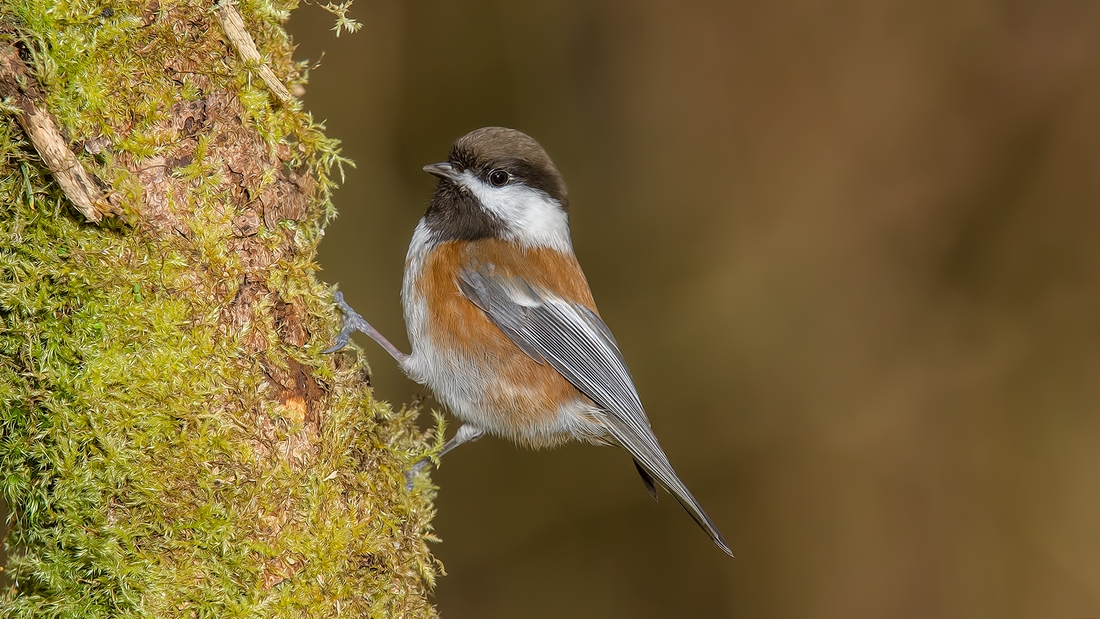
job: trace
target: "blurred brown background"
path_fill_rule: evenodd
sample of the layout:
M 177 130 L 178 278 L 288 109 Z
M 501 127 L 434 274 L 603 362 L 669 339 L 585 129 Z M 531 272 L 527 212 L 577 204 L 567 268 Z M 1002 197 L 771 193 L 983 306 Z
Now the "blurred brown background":
M 435 183 L 420 167 L 445 158 L 451 140 L 483 124 L 517 127 L 542 141 L 571 186 L 573 239 L 601 309 L 624 349 L 657 434 L 678 471 L 725 533 L 738 558 L 722 555 L 668 494 L 654 506 L 624 452 L 579 445 L 535 454 L 489 438 L 455 451 L 438 472 L 438 555 L 448 568 L 435 597 L 443 617 L 825 617 L 1072 618 L 1100 616 L 1100 10 L 1099 2 L 773 2 L 570 0 L 557 2 L 357 0 L 352 11 L 364 30 L 334 39 L 329 14 L 306 5 L 290 21 L 302 59 L 319 60 L 304 100 L 357 163 L 336 198 L 340 212 L 321 250 L 325 274 L 383 332 L 407 349 L 398 296 L 405 248 Z M 367 337 L 358 337 L 372 363 L 378 394 L 398 405 L 421 393 Z

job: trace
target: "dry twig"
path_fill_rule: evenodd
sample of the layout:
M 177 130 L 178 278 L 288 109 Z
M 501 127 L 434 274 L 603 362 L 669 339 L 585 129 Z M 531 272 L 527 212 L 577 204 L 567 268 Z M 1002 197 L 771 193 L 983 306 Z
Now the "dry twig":
M 110 203 L 95 181 L 79 161 L 60 132 L 55 119 L 42 105 L 43 95 L 15 47 L 9 44 L 0 44 L 0 97 L 9 100 L 20 112 L 16 117 L 32 144 L 66 195 L 82 215 L 90 222 L 99 223 L 104 216 L 119 215 L 122 210 Z
M 272 70 L 263 60 L 256 46 L 232 0 L 221 0 L 215 9 L 214 14 L 225 35 L 248 67 L 254 67 L 270 90 L 284 103 L 292 102 L 292 96 L 285 86 L 277 77 Z

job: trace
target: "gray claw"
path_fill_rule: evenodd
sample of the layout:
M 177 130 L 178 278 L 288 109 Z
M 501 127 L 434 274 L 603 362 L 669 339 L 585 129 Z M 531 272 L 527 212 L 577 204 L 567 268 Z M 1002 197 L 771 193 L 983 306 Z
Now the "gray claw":
M 330 354 L 336 352 L 340 350 L 346 346 L 348 340 L 346 339 L 337 338 L 337 342 L 331 347 L 321 351 L 321 354 Z
M 431 463 L 429 458 L 425 457 L 413 464 L 405 474 L 406 482 L 405 487 L 406 491 L 411 491 L 413 488 L 413 478 L 422 470 Z
M 346 324 L 336 338 L 334 345 L 322 351 L 321 354 L 330 354 L 338 351 L 345 347 L 350 340 L 350 337 L 353 329 L 349 328 L 349 325 Z

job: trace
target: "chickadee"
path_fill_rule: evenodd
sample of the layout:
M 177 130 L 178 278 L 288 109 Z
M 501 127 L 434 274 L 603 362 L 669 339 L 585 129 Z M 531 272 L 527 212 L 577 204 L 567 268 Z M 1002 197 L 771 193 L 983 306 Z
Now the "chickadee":
M 439 454 L 490 433 L 533 448 L 557 445 L 574 438 L 599 445 L 619 445 L 629 452 L 650 494 L 657 499 L 656 483 L 669 490 L 722 550 L 733 556 L 722 535 L 677 476 L 652 431 L 628 369 L 614 337 L 599 316 L 586 279 L 573 252 L 569 230 L 567 186 L 543 148 L 531 137 L 510 128 L 488 127 L 471 132 L 455 141 L 448 161 L 423 167 L 440 180 L 428 210 L 416 228 L 406 257 L 402 297 L 412 354 L 402 353 L 348 305 L 338 291 L 334 296 L 346 319 L 330 353 L 343 348 L 354 331 L 366 333 L 392 355 L 411 380 L 428 386 L 463 423 Z

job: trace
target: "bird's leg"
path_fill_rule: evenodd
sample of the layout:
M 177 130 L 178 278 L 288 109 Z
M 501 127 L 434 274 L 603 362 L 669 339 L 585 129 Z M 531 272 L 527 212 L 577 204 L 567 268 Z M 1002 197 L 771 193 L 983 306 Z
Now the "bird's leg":
M 475 441 L 484 435 L 484 430 L 469 424 L 465 424 L 460 426 L 454 437 L 446 441 L 437 458 L 440 458 L 447 453 L 463 443 Z
M 409 356 L 399 350 L 371 325 L 344 300 L 342 292 L 338 291 L 333 294 L 334 299 L 344 316 L 342 329 L 336 338 L 334 345 L 321 353 L 325 354 L 332 353 L 343 348 L 349 341 L 352 334 L 357 331 L 367 334 L 388 352 L 399 364 L 404 362 Z
M 345 301 L 341 292 L 337 291 L 333 296 L 336 304 L 342 312 L 344 317 L 343 326 L 332 347 L 321 352 L 325 354 L 335 352 L 347 345 L 352 334 L 357 331 L 367 334 L 388 352 L 399 364 L 404 362 L 409 356 L 398 349 L 360 315 Z M 476 440 L 484 434 L 484 430 L 468 424 L 460 426 L 455 436 L 445 442 L 437 458 L 441 457 L 463 443 Z M 412 478 L 432 461 L 426 457 L 416 462 L 406 473 L 406 485 L 407 489 L 412 489 Z
M 441 457 L 461 444 L 474 441 L 483 436 L 484 431 L 481 429 L 469 424 L 465 424 L 460 426 L 454 437 L 446 441 L 438 455 L 437 459 Z M 411 490 L 413 483 L 413 477 L 431 463 L 431 459 L 426 456 L 412 465 L 406 473 L 406 488 Z

